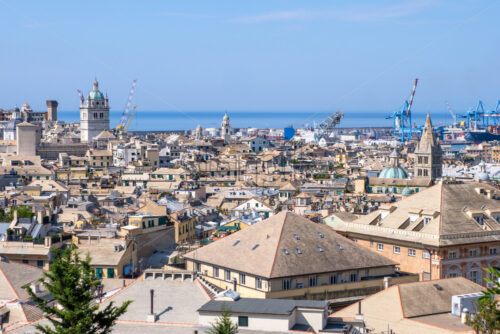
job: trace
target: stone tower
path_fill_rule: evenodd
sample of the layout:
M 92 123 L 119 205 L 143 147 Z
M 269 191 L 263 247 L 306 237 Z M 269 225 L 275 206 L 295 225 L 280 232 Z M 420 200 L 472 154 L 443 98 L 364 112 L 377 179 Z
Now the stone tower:
M 36 155 L 36 149 L 39 145 L 40 141 L 40 135 L 41 135 L 39 127 L 33 124 L 27 122 L 23 122 L 18 124 L 16 129 L 17 135 L 17 155 Z
M 97 79 L 93 85 L 93 90 L 88 95 L 85 101 L 82 96 L 80 107 L 80 120 L 81 142 L 89 142 L 100 133 L 105 130 L 109 130 L 109 110 L 110 110 L 108 98 L 103 95 L 99 90 Z
M 231 138 L 230 131 L 231 128 L 228 114 L 226 112 L 223 118 L 221 129 L 221 136 L 225 143 L 229 143 Z
M 49 121 L 57 121 L 57 112 L 58 102 L 54 100 L 48 100 L 46 101 L 47 109 L 47 114 L 46 119 Z
M 429 178 L 433 180 L 442 176 L 442 151 L 440 146 L 435 137 L 431 120 L 429 112 L 428 113 L 423 131 L 419 143 L 418 143 L 414 152 L 415 156 L 414 177 L 419 178 Z

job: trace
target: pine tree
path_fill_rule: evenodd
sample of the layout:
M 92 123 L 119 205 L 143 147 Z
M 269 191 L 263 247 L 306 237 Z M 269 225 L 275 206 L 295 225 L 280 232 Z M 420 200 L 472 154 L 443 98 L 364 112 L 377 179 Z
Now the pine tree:
M 222 314 L 221 316 L 217 318 L 217 320 L 207 332 L 207 334 L 234 334 L 238 332 L 238 326 L 237 324 L 233 324 L 231 320 L 231 312 L 223 306 L 222 310 Z
M 96 279 L 94 270 L 90 267 L 90 259 L 88 255 L 85 260 L 80 259 L 75 247 L 68 247 L 65 251 L 54 250 L 55 256 L 49 272 L 44 273 L 40 281 L 56 302 L 38 297 L 29 286 L 24 287 L 32 299 L 44 313 L 53 326 L 36 325 L 37 330 L 45 334 L 101 334 L 110 333 L 117 318 L 126 312 L 127 308 L 131 301 L 127 301 L 118 307 L 113 306 L 113 301 L 99 312 L 99 305 L 92 305 L 93 294 L 100 282 Z

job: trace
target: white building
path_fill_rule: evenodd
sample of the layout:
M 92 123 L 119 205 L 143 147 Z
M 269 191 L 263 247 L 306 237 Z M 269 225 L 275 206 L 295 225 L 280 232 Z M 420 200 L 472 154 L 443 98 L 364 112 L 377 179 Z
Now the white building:
M 101 93 L 98 88 L 98 82 L 94 80 L 93 89 L 88 95 L 85 101 L 82 96 L 80 107 L 80 120 L 81 142 L 89 142 L 104 130 L 109 130 L 109 110 L 110 110 L 108 98 Z

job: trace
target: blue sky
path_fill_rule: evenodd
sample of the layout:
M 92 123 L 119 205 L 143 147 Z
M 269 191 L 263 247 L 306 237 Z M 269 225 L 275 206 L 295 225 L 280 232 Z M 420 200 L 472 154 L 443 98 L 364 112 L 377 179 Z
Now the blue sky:
M 338 110 L 396 110 L 409 95 L 415 76 L 420 79 L 414 103 L 414 111 L 445 110 L 445 99 L 455 110 L 465 110 L 481 99 L 491 108 L 500 97 L 500 38 L 500 1 L 443 1 L 437 0 L 401 1 L 118 1 L 35 1 L 0 0 L 0 109 L 28 102 L 36 109 L 44 109 L 45 99 L 57 99 L 62 110 L 76 110 L 78 105 L 76 88 L 88 92 L 96 75 L 103 91 L 109 94 L 113 109 L 124 109 L 133 78 L 138 80 L 134 102 L 144 110 L 296 110 Z

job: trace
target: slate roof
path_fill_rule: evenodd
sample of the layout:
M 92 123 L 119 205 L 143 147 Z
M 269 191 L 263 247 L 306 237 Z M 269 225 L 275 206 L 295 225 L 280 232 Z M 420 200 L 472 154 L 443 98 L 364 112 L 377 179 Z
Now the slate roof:
M 480 242 L 496 241 L 500 240 L 500 223 L 487 212 L 500 212 L 500 193 L 493 187 L 483 183 L 469 182 L 467 183 L 441 183 L 409 196 L 394 204 L 389 204 L 392 208 L 391 212 L 383 219 L 378 220 L 382 211 L 378 210 L 366 215 L 351 223 L 340 222 L 334 226 L 334 230 L 366 234 L 404 240 L 419 242 L 435 246 L 442 246 Z M 408 222 L 410 213 L 426 215 L 433 218 L 424 227 L 421 223 L 423 218 L 422 216 L 412 223 Z M 468 210 L 482 212 L 483 225 L 479 224 L 476 220 L 467 214 Z M 485 190 L 498 193 L 490 198 L 485 193 L 482 194 L 478 192 L 479 187 Z M 382 207 L 381 210 L 387 209 L 389 207 Z M 405 230 L 412 233 L 403 233 Z M 395 229 L 399 233 L 394 233 Z
M 327 301 L 303 300 L 273 299 L 243 298 L 233 301 L 211 300 L 198 309 L 198 312 L 213 312 L 220 313 L 225 307 L 230 309 L 232 314 L 260 314 L 283 315 L 290 315 L 297 307 L 323 309 L 327 306 Z
M 427 315 L 451 312 L 451 297 L 454 295 L 459 295 L 473 293 L 482 291 L 483 287 L 462 277 L 447 279 L 402 284 L 398 286 L 404 316 L 408 318 Z M 440 291 L 435 285 L 438 285 L 441 289 Z
M 324 225 L 315 223 L 303 217 L 290 212 L 282 211 L 276 215 L 201 248 L 186 254 L 186 258 L 266 278 L 288 277 L 318 273 L 342 271 L 395 265 L 396 263 L 367 249 L 340 235 Z

